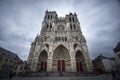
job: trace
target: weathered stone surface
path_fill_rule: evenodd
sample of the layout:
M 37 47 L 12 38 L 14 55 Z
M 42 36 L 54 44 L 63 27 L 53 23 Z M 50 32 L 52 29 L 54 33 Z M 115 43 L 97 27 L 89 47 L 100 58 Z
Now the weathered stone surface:
M 28 59 L 28 63 L 30 64 L 31 70 L 32 71 L 84 71 L 92 71 L 92 64 L 88 54 L 88 50 L 85 38 L 84 37 L 80 28 L 80 24 L 78 20 L 77 16 L 74 12 L 74 14 L 71 13 L 67 15 L 64 17 L 58 17 L 56 12 L 54 11 L 46 11 L 44 19 L 42 23 L 42 26 L 40 35 L 38 34 L 33 42 L 32 42 L 30 51 Z

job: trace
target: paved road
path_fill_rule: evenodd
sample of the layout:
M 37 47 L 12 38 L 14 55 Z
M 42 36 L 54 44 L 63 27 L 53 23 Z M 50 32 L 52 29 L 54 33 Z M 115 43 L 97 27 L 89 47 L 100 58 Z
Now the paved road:
M 108 75 L 100 75 L 98 76 L 88 76 L 74 77 L 14 77 L 10 80 L 113 80 L 111 75 L 107 76 Z M 117 77 L 119 77 L 119 79 L 116 80 L 120 80 L 120 76 L 120 75 L 118 76 L 117 74 Z M 7 79 L 0 79 L 1 80 L 9 80 Z
M 12 80 L 112 80 L 112 76 L 108 75 L 110 76 L 103 75 L 99 75 L 101 76 L 89 76 L 75 77 L 24 77 L 26 78 L 20 77 L 13 77 Z M 2 80 L 6 80 L 8 79 L 4 79 Z

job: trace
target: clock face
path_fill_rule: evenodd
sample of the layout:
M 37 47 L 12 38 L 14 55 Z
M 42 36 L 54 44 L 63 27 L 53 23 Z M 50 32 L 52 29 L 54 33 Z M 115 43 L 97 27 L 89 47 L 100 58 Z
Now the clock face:
M 62 30 L 64 30 L 64 26 L 62 25 L 60 25 L 56 28 L 61 31 Z

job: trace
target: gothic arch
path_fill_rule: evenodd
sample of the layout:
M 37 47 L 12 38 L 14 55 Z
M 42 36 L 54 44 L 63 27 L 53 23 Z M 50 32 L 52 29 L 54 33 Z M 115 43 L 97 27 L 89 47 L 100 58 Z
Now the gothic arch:
M 80 71 L 81 72 L 85 71 L 86 64 L 85 63 L 85 58 L 83 54 L 79 49 L 75 54 L 76 64 L 76 71 Z
M 46 50 L 45 50 L 41 51 L 41 52 L 38 57 L 38 60 L 37 71 L 46 71 L 47 69 L 47 64 L 48 54 Z
M 83 47 L 77 46 L 77 48 L 76 48 L 74 53 L 75 53 L 76 55 L 77 51 L 83 52 L 82 53 L 84 57 L 85 55 L 83 53 L 84 52 L 82 48 Z M 79 44 L 78 43 L 78 45 L 79 45 Z
M 60 45 L 56 47 L 55 50 L 54 49 L 53 59 L 55 56 L 54 55 L 57 54 L 54 52 L 58 51 L 57 53 L 58 53 L 62 52 L 57 50 L 62 50 L 66 52 L 64 53 L 68 53 L 64 55 L 67 57 L 70 57 L 68 49 L 63 45 Z
M 53 54 L 53 58 L 52 69 L 54 71 L 70 71 L 71 69 L 71 65 L 70 61 L 71 63 L 70 59 L 70 55 L 68 49 L 62 45 L 60 45 L 56 47 Z
M 42 45 L 41 48 L 40 53 L 45 50 L 48 54 L 49 48 L 49 44 L 46 43 Z
M 56 44 L 53 50 L 55 51 L 57 47 L 61 46 L 65 47 L 69 52 L 68 47 L 68 46 L 62 43 L 58 43 L 57 46 Z

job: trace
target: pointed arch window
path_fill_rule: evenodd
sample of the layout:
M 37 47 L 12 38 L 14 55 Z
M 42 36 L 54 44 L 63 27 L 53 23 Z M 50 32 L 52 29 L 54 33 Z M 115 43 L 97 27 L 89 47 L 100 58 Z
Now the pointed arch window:
M 71 17 L 69 17 L 69 21 L 71 22 Z
M 75 21 L 73 16 L 72 19 L 73 23 Z
M 70 28 L 72 31 L 72 24 L 70 24 Z
M 49 29 L 47 28 L 49 27 L 47 23 L 46 29 Z
M 74 30 L 76 30 L 76 27 L 74 23 L 73 27 L 74 25 Z
M 50 31 L 52 28 L 52 24 L 50 24 Z

